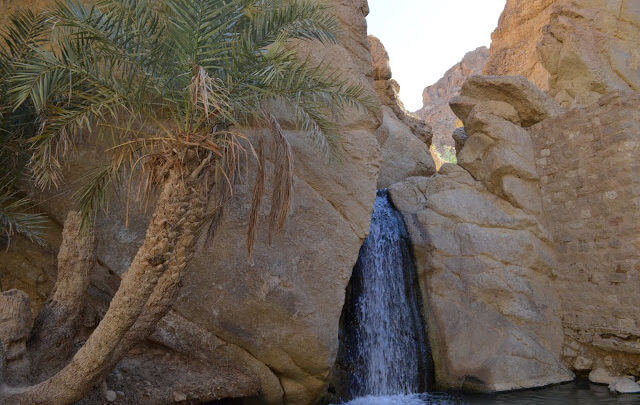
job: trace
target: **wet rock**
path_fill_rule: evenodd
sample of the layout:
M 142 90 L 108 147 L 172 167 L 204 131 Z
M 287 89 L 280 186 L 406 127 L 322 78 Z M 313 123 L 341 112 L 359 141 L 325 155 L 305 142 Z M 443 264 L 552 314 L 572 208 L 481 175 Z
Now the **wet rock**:
M 115 402 L 117 398 L 117 394 L 116 392 L 111 390 L 107 390 L 105 394 L 105 400 L 108 402 Z
M 612 382 L 609 386 L 610 391 L 622 394 L 627 394 L 640 393 L 640 385 L 633 380 L 625 377 L 619 378 Z
M 578 371 L 582 371 L 591 370 L 593 364 L 593 360 L 580 356 L 579 356 L 574 360 L 573 364 L 573 368 Z
M 590 372 L 588 377 L 589 381 L 593 383 L 598 384 L 608 385 L 613 383 L 616 379 L 616 377 L 610 374 L 606 369 L 602 368 L 596 368 Z
M 557 312 L 557 296 L 548 288 L 555 265 L 551 244 L 544 229 L 535 217 L 517 208 L 492 193 L 460 166 L 444 164 L 436 176 L 413 178 L 390 187 L 390 193 L 397 208 L 403 214 L 413 246 L 419 280 L 423 295 L 425 315 L 434 359 L 437 384 L 442 388 L 497 391 L 529 388 L 573 380 L 573 375 L 559 360 L 562 343 L 562 330 Z

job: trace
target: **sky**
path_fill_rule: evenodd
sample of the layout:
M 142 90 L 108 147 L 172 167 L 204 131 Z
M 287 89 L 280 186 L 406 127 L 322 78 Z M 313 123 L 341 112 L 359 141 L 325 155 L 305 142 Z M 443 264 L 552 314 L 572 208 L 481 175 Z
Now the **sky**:
M 369 34 L 374 35 L 380 39 L 389 53 L 393 77 L 401 86 L 400 97 L 408 110 L 414 111 L 422 107 L 422 92 L 424 88 L 438 81 L 450 67 L 461 61 L 465 53 L 483 45 L 489 47 L 491 40 L 491 34 L 497 25 L 499 17 L 507 0 L 368 0 L 370 13 L 367 18 Z

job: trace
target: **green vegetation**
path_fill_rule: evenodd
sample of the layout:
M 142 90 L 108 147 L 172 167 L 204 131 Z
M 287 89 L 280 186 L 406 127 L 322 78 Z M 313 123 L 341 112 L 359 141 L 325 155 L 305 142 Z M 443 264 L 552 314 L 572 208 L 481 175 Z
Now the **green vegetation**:
M 238 174 L 239 161 L 251 154 L 263 164 L 262 148 L 254 147 L 238 129 L 243 126 L 271 128 L 281 159 L 276 159 L 280 206 L 272 214 L 279 219 L 271 222 L 281 225 L 289 201 L 292 165 L 290 149 L 276 117 L 285 114 L 326 153 L 334 152 L 338 136 L 335 120 L 350 109 L 362 110 L 374 106 L 361 87 L 343 80 L 325 64 L 300 60 L 295 51 L 295 41 L 313 41 L 327 44 L 336 42 L 337 21 L 326 9 L 309 0 L 199 0 L 102 0 L 90 7 L 74 1 L 61 2 L 54 11 L 39 15 L 24 11 L 16 16 L 4 39 L 8 55 L 3 54 L 2 86 L 8 96 L 1 101 L 2 111 L 9 112 L 11 122 L 18 111 L 27 112 L 32 126 L 21 128 L 9 125 L 4 132 L 13 140 L 29 133 L 27 146 L 18 148 L 29 152 L 27 167 L 36 186 L 45 189 L 62 184 L 65 159 L 83 137 L 106 145 L 108 160 L 91 171 L 76 196 L 85 221 L 92 219 L 100 209 L 106 209 L 114 183 L 138 171 L 145 186 L 159 186 L 170 167 L 181 164 L 191 154 L 215 171 L 214 177 L 232 186 Z M 217 197 L 222 203 L 230 195 L 228 190 Z M 12 144 L 3 138 L 3 146 Z
M 26 60 L 34 57 L 34 48 L 45 41 L 44 33 L 49 27 L 48 18 L 42 15 L 37 16 L 29 11 L 24 11 L 13 16 L 6 30 L 0 33 L 0 104 L 0 166 L 2 170 L 0 177 L 0 238 L 5 240 L 8 249 L 12 237 L 16 234 L 20 234 L 37 243 L 42 244 L 45 216 L 33 213 L 33 202 L 21 195 L 16 184 L 20 179 L 25 165 L 29 158 L 28 149 L 28 139 L 35 131 L 35 110 L 30 102 L 21 103 L 17 108 L 11 104 L 9 79 Z
M 250 255 L 261 201 L 265 192 L 267 152 L 273 169 L 269 231 L 283 227 L 293 187 L 293 154 L 287 136 L 303 134 L 328 156 L 338 151 L 339 122 L 346 114 L 365 113 L 376 105 L 361 86 L 347 81 L 317 57 L 323 46 L 337 42 L 338 22 L 325 6 L 311 0 L 99 0 L 92 7 L 76 1 L 59 2 L 55 9 L 38 16 L 25 11 L 15 17 L 2 45 L 13 55 L 3 60 L 1 85 L 7 96 L 0 100 L 4 129 L 3 148 L 15 141 L 25 153 L 5 154 L 16 179 L 23 171 L 39 189 L 55 188 L 64 183 L 64 166 L 80 143 L 104 150 L 105 160 L 88 172 L 75 195 L 88 240 L 95 215 L 106 208 L 116 186 L 140 185 L 141 196 L 150 196 L 153 189 L 159 190 L 146 236 L 99 325 L 65 367 L 46 380 L 29 387 L 0 388 L 0 403 L 74 403 L 83 397 L 134 345 L 148 336 L 172 305 L 202 229 L 208 222 L 213 229 L 221 207 L 228 203 L 235 185 L 253 174 L 256 180 L 251 199 L 247 249 Z M 62 283 L 80 296 L 88 283 L 91 262 L 60 260 L 58 274 L 85 274 L 77 284 Z M 54 325 L 72 320 L 67 315 L 49 321 Z M 313 48 L 310 58 L 303 58 L 300 49 Z M 82 303 L 55 303 L 74 310 Z M 300 130 L 286 136 L 283 125 Z M 7 205 L 13 211 L 23 210 L 24 204 Z
M 457 164 L 457 160 L 455 148 L 447 145 L 443 146 L 442 150 L 440 152 L 433 144 L 430 148 L 430 151 L 436 163 L 438 168 L 444 163 L 448 163 Z

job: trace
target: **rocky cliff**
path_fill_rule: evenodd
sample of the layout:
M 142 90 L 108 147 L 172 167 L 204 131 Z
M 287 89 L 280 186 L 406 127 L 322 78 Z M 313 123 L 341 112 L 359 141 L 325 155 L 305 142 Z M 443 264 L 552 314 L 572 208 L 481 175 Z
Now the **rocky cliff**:
M 594 0 L 509 0 L 493 35 L 489 61 L 484 70 L 484 74 L 518 74 L 528 78 L 542 89 L 549 92 L 565 107 L 590 104 L 606 93 L 615 90 L 640 91 L 640 56 L 637 51 L 640 44 L 638 29 L 640 25 L 640 5 L 637 1 L 619 0 L 610 1 Z
M 407 111 L 398 97 L 399 91 L 399 84 L 393 79 L 388 54 L 379 39 L 370 35 L 368 39 L 372 57 L 374 84 L 378 97 L 382 104 L 382 123 L 377 132 L 377 138 L 381 148 L 382 159 L 380 174 L 378 180 L 378 188 L 384 188 L 412 176 L 427 176 L 435 173 L 436 169 L 434 161 L 429 151 L 433 136 L 432 127 L 419 117 Z
M 638 260 L 636 236 L 640 227 L 635 208 L 638 195 L 635 179 L 640 171 L 635 162 L 640 158 L 637 133 L 637 96 L 640 89 L 640 3 L 626 0 L 542 1 L 509 0 L 493 38 L 490 59 L 484 71 L 496 74 L 519 74 L 529 78 L 551 95 L 569 111 L 530 128 L 540 180 L 544 218 L 551 233 L 558 258 L 558 278 L 554 285 L 558 292 L 565 338 L 563 355 L 567 364 L 579 372 L 603 367 L 613 374 L 638 373 L 637 338 L 640 319 L 633 310 L 638 285 L 634 265 Z
M 259 234 L 251 261 L 247 261 L 245 239 L 250 207 L 247 199 L 253 184 L 239 185 L 214 237 L 207 239 L 204 233 L 186 276 L 177 302 L 148 341 L 129 354 L 107 379 L 108 391 L 123 391 L 122 401 L 133 403 L 142 398 L 152 398 L 158 403 L 171 402 L 175 396 L 193 401 L 208 401 L 231 397 L 257 396 L 268 403 L 307 404 L 322 394 L 338 348 L 338 326 L 347 285 L 362 242 L 367 234 L 375 195 L 380 156 L 376 133 L 380 123 L 377 117 L 354 114 L 342 127 L 341 160 L 330 161 L 292 128 L 285 131 L 294 152 L 295 170 L 293 202 L 284 229 L 269 242 L 266 233 Z M 108 303 L 113 284 L 128 267 L 144 235 L 149 218 L 138 200 L 133 202 L 129 226 L 125 226 L 124 205 L 119 201 L 112 206 L 112 213 L 98 221 L 98 264 L 91 289 L 103 292 L 102 306 Z M 366 33 L 367 2 L 363 0 L 334 0 L 333 10 L 345 27 L 341 43 L 330 47 L 300 49 L 313 60 L 328 59 L 347 77 L 359 82 L 374 94 L 372 65 Z M 51 242 L 47 249 L 17 245 L 0 255 L 3 276 L 1 289 L 20 288 L 36 295 L 35 307 L 43 301 L 55 275 L 55 256 L 60 240 L 60 226 L 51 229 Z M 67 187 L 52 193 L 35 195 L 54 222 L 61 224 L 72 205 L 68 199 L 73 189 L 74 179 L 86 172 L 89 163 L 101 160 L 100 145 L 87 144 L 80 148 L 73 163 L 67 168 Z M 267 197 L 259 216 L 261 230 L 268 223 L 269 201 Z M 101 312 L 96 310 L 96 317 L 89 326 L 94 326 Z M 103 401 L 99 396 L 88 401 Z M 271 195 L 268 183 L 265 195 Z M 267 171 L 273 168 L 268 160 Z
M 83 403 L 102 403 L 106 392 L 113 392 L 120 403 L 203 401 L 240 397 L 275 404 L 310 404 L 322 396 L 337 352 L 339 320 L 351 272 L 369 225 L 376 187 L 389 187 L 394 202 L 404 216 L 412 242 L 439 386 L 486 391 L 521 389 L 570 380 L 575 372 L 604 368 L 613 375 L 638 375 L 640 365 L 639 264 L 640 206 L 640 95 L 640 2 L 625 0 L 509 0 L 494 36 L 485 72 L 493 76 L 475 76 L 487 54 L 482 48 L 469 55 L 437 84 L 425 90 L 425 113 L 449 138 L 457 116 L 465 126 L 456 133 L 459 165 L 444 165 L 436 175 L 428 150 L 431 140 L 430 128 L 405 111 L 398 99 L 387 54 L 379 40 L 366 36 L 367 3 L 363 0 L 330 0 L 345 27 L 341 45 L 300 50 L 314 59 L 328 58 L 340 71 L 379 95 L 381 107 L 378 116 L 355 116 L 343 125 L 340 162 L 328 162 L 291 127 L 286 132 L 295 154 L 294 200 L 283 230 L 270 241 L 261 232 L 251 261 L 247 261 L 245 241 L 251 183 L 239 187 L 213 238 L 202 236 L 177 302 L 147 341 L 136 347 Z M 60 191 L 36 195 L 52 221 L 44 249 L 15 238 L 8 252 L 0 252 L 0 289 L 17 288 L 28 292 L 33 312 L 45 302 L 56 276 L 56 255 L 74 181 L 102 156 L 99 144 L 82 145 L 67 171 L 70 183 Z M 149 216 L 137 199 L 132 205 L 129 227 L 125 226 L 124 202 L 116 202 L 110 215 L 99 219 L 97 257 L 82 326 L 85 335 L 97 324 L 144 235 Z M 18 378 L 29 367 L 23 351 L 29 325 L 27 296 L 14 291 L 0 295 L 0 362 Z M 268 223 L 268 197 L 259 222 Z M 5 0 L 2 7 L 13 8 L 19 1 Z M 46 2 L 28 2 L 36 8 Z
M 640 93 L 613 92 L 587 106 L 573 109 L 563 114 L 535 125 L 530 132 L 535 145 L 537 166 L 541 181 L 542 204 L 558 257 L 557 278 L 554 284 L 560 299 L 560 311 L 565 337 L 563 354 L 568 365 L 579 371 L 603 368 L 615 375 L 636 374 L 640 363 L 640 316 L 637 309 L 640 304 L 640 256 L 638 248 L 640 244 L 640 163 Z
M 459 155 L 459 166 L 445 164 L 437 175 L 427 178 L 415 178 L 393 185 L 390 190 L 394 203 L 403 214 L 411 237 L 423 297 L 438 385 L 443 388 L 459 388 L 486 391 L 496 391 L 528 388 L 571 380 L 573 374 L 559 361 L 563 339 L 555 290 L 547 288 L 555 280 L 556 263 L 553 242 L 541 218 L 541 198 L 536 170 L 533 144 L 526 128 L 561 111 L 554 101 L 521 77 L 474 76 L 465 82 L 460 95 L 452 100 L 451 107 L 464 123 L 469 137 Z
M 450 68 L 438 82 L 424 89 L 423 94 L 423 107 L 415 113 L 433 127 L 433 143 L 438 151 L 442 151 L 444 146 L 452 147 L 455 144 L 452 138 L 452 134 L 456 127 L 457 118 L 451 110 L 449 106 L 449 100 L 458 94 L 463 84 L 468 77 L 481 73 L 482 70 L 489 56 L 489 50 L 484 46 L 466 54 L 461 62 Z
M 558 0 L 507 0 L 506 6 L 499 20 L 498 25 L 492 35 L 492 41 L 490 49 L 490 56 L 483 70 L 483 74 L 492 75 L 521 75 L 527 78 L 543 90 L 548 90 L 548 84 L 549 74 L 538 58 L 536 49 L 543 36 L 542 29 L 548 24 L 554 4 Z

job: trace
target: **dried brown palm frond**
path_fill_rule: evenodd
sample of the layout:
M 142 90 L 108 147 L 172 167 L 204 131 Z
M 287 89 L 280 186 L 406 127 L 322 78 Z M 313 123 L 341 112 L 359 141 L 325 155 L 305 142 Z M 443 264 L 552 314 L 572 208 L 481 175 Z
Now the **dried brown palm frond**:
M 30 57 L 21 62 L 10 79 L 11 105 L 16 108 L 29 101 L 36 109 L 40 130 L 31 139 L 31 172 L 40 189 L 61 185 L 64 162 L 80 138 L 95 138 L 113 145 L 106 150 L 105 163 L 88 172 L 76 196 L 85 224 L 105 209 L 116 184 L 124 182 L 128 208 L 134 196 L 146 206 L 171 169 L 178 169 L 188 182 L 194 174 L 210 187 L 212 215 L 218 217 L 221 209 L 232 197 L 236 183 L 255 175 L 256 183 L 252 190 L 247 246 L 249 253 L 253 250 L 268 161 L 273 168 L 269 225 L 269 241 L 284 225 L 291 202 L 293 186 L 293 153 L 277 116 L 271 113 L 270 105 L 283 105 L 291 122 L 323 150 L 335 151 L 339 133 L 336 121 L 351 111 L 365 112 L 375 104 L 362 86 L 345 81 L 322 61 L 319 65 L 299 58 L 293 49 L 298 41 L 336 42 L 337 20 L 326 7 L 312 0 L 163 0 L 161 7 L 153 0 L 101 0 L 91 7 L 72 0 L 59 2 L 48 18 L 55 27 L 54 43 L 44 47 L 34 47 Z M 251 131 L 251 138 L 238 129 L 252 126 L 266 131 Z M 249 165 L 250 159 L 256 159 L 258 165 Z

